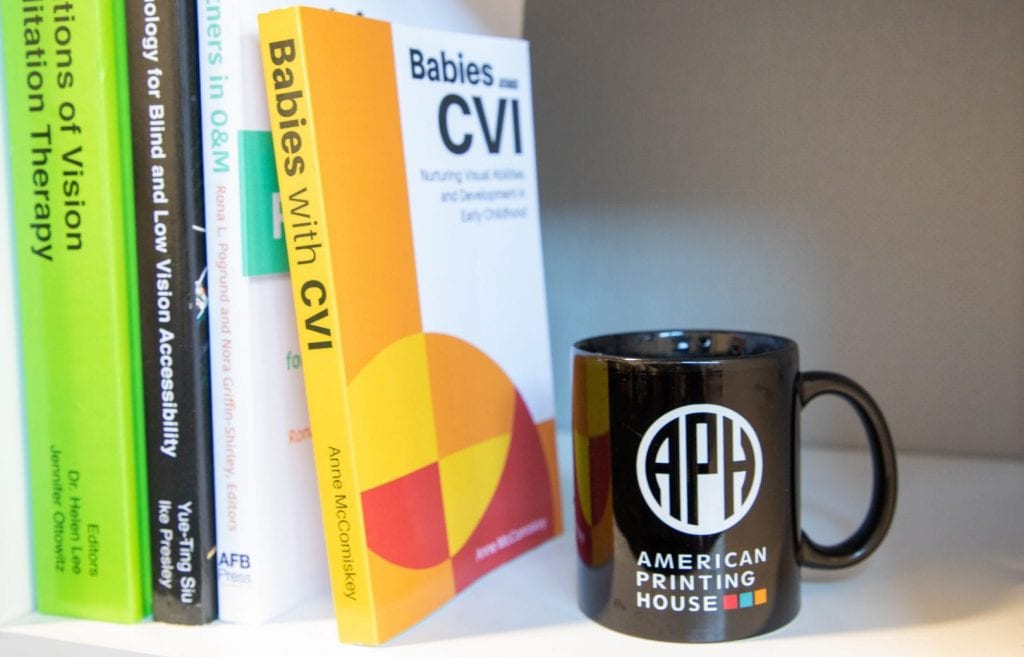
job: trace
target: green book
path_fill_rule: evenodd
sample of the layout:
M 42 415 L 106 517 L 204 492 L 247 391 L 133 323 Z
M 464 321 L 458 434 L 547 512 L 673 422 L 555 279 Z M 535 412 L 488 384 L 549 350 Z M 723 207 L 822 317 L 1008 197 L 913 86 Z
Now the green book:
M 150 597 L 139 329 L 132 192 L 124 4 L 101 0 L 4 0 L 0 14 L 6 83 L 5 98 L 8 121 L 26 424 L 28 435 L 36 596 L 41 613 L 129 622 L 149 613 Z

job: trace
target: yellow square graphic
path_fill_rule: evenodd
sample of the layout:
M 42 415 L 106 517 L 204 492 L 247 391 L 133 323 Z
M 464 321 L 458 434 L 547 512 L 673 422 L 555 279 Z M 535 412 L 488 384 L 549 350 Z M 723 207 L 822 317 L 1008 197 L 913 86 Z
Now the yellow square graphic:
M 438 454 L 424 334 L 416 334 L 399 340 L 378 353 L 353 380 L 349 387 L 348 417 L 351 439 L 355 448 L 354 459 L 359 465 L 359 492 L 376 487 L 436 462 Z

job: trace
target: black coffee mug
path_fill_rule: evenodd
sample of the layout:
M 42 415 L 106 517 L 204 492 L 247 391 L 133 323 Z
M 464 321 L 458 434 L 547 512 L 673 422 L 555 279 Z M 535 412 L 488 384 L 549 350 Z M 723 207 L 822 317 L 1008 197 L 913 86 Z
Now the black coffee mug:
M 800 567 L 841 568 L 861 561 L 879 546 L 893 518 L 897 489 L 895 454 L 884 417 L 867 392 L 848 378 L 829 372 L 799 372 L 797 344 L 789 339 L 763 334 L 720 331 L 675 330 L 608 335 L 577 342 L 573 354 L 573 419 L 579 604 L 585 615 L 614 630 L 653 639 L 692 642 L 733 640 L 768 632 L 792 621 L 800 608 Z M 801 531 L 799 517 L 799 415 L 802 407 L 820 394 L 834 393 L 853 405 L 867 434 L 873 465 L 873 488 L 867 516 L 852 536 L 836 545 L 819 545 Z

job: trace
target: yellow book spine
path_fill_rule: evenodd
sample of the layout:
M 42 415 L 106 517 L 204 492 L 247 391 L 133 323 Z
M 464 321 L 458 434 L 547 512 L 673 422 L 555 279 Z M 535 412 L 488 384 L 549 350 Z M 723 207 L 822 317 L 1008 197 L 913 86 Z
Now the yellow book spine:
M 316 141 L 317 126 L 309 109 L 309 77 L 304 59 L 302 9 L 290 8 L 259 15 L 260 38 L 288 254 L 301 349 L 332 591 L 339 637 L 345 643 L 378 644 L 387 638 L 381 636 L 375 612 L 366 535 L 349 420 L 347 383 L 325 210 L 324 191 L 318 160 Z

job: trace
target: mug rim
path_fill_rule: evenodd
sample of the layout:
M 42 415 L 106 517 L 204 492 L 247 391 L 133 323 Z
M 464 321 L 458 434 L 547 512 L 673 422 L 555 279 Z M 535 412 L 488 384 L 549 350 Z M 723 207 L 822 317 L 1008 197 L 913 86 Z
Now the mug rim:
M 675 328 L 671 329 L 617 332 L 588 337 L 577 341 L 573 345 L 573 352 L 582 356 L 622 362 L 658 364 L 717 364 L 723 362 L 747 362 L 755 360 L 776 358 L 797 350 L 797 344 L 793 339 L 771 333 L 726 329 L 694 329 Z M 634 351 L 613 347 L 613 342 L 633 341 L 637 343 L 688 337 L 700 339 L 737 337 L 746 342 L 759 341 L 770 343 L 771 347 L 751 353 L 696 353 L 688 352 L 681 354 L 676 350 L 653 354 L 644 354 Z

